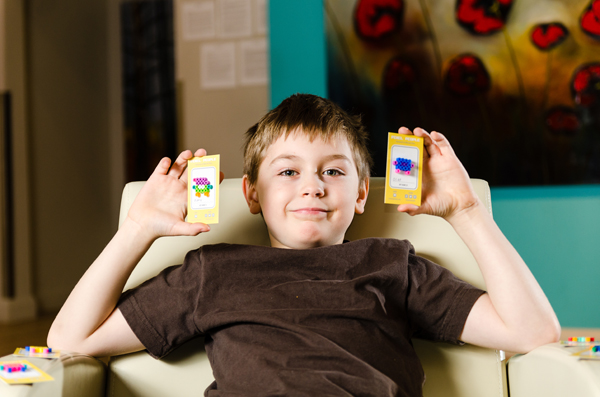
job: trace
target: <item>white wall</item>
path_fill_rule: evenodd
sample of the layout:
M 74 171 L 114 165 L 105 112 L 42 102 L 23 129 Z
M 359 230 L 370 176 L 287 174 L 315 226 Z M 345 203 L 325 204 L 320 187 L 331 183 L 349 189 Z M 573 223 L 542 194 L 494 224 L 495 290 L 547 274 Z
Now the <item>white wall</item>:
M 266 31 L 261 28 L 260 20 L 264 17 L 266 10 L 266 2 L 257 0 L 205 0 L 201 1 L 183 0 L 175 0 L 175 27 L 176 67 L 179 108 L 180 149 L 195 149 L 203 147 L 211 154 L 221 154 L 221 169 L 227 177 L 242 177 L 242 153 L 243 135 L 247 129 L 259 120 L 268 110 L 268 90 L 266 84 L 251 85 L 245 84 L 242 78 L 243 66 L 241 48 L 245 42 L 259 42 L 266 39 Z M 201 81 L 202 66 L 201 55 L 201 48 L 207 45 L 220 46 L 232 44 L 235 50 L 235 85 L 228 88 L 203 88 Z M 190 17 L 190 10 L 200 2 L 214 9 L 214 35 L 200 38 L 190 38 L 191 33 L 185 17 Z M 234 7 L 248 6 L 249 15 L 240 15 L 240 21 L 249 21 L 249 30 L 247 34 L 232 35 L 222 31 L 227 30 L 223 25 L 227 22 L 220 6 L 225 6 L 225 11 L 234 12 Z
M 34 276 L 34 293 L 42 311 L 57 311 L 74 285 L 111 236 L 116 215 L 111 212 L 111 162 L 116 154 L 109 151 L 108 75 L 107 0 L 54 0 L 28 2 L 27 13 L 28 65 L 30 146 L 27 159 L 31 167 L 32 228 Z
M 27 19 L 30 144 L 27 160 L 31 168 L 31 185 L 33 291 L 42 312 L 56 312 L 81 276 L 116 231 L 120 194 L 123 184 L 123 160 L 119 11 L 119 0 L 55 0 L 28 2 Z M 200 45 L 205 42 L 217 43 L 265 38 L 265 34 L 253 29 L 250 36 L 193 40 L 184 40 L 179 22 L 182 0 L 175 0 L 176 68 L 178 96 L 179 149 L 204 147 L 211 153 L 221 153 L 222 169 L 228 177 L 240 177 L 242 170 L 241 146 L 243 133 L 268 110 L 267 85 L 240 85 L 227 89 L 207 90 L 200 88 Z M 266 4 L 263 0 L 250 0 L 252 13 Z

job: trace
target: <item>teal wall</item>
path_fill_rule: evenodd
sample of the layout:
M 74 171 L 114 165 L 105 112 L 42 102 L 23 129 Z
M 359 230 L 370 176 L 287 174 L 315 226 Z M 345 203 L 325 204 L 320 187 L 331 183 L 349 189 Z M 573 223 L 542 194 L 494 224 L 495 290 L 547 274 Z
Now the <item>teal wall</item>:
M 600 186 L 554 187 L 492 188 L 494 219 L 525 260 L 547 295 L 556 312 L 563 327 L 600 327 L 600 317 L 593 314 L 591 309 L 600 306 L 600 221 Z M 298 92 L 327 96 L 324 20 L 322 0 L 270 0 L 271 100 L 272 107 L 291 94 Z
M 563 327 L 600 327 L 600 318 L 592 314 L 592 309 L 600 304 L 600 260 L 600 186 L 503 188 L 492 188 L 492 203 L 495 220 L 507 237 L 519 252 L 546 293 Z
M 271 85 L 270 99 L 271 107 L 275 107 L 284 99 L 294 93 L 309 93 L 325 97 L 327 96 L 326 68 L 326 47 L 324 37 L 324 16 L 322 0 L 269 0 L 270 59 Z

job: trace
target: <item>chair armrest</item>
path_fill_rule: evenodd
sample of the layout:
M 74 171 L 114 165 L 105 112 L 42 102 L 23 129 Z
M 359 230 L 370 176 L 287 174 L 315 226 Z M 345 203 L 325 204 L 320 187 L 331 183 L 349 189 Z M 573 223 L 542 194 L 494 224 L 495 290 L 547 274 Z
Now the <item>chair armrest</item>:
M 514 356 L 508 362 L 508 376 L 510 397 L 552 397 L 575 396 L 600 397 L 600 361 L 582 360 L 571 354 L 578 351 L 582 347 L 566 347 L 557 342 L 539 347 L 527 354 Z
M 154 359 L 145 351 L 138 352 L 119 356 L 111 357 L 108 370 L 107 397 L 159 397 L 168 396 L 189 397 L 202 395 L 204 391 L 214 380 L 212 370 L 204 348 L 204 342 L 202 338 L 196 338 L 182 345 L 167 356 L 159 360 Z
M 467 344 L 460 346 L 417 339 L 413 339 L 412 342 L 422 364 L 426 377 L 423 392 L 424 397 L 437 396 L 484 397 L 508 397 L 506 374 L 506 362 L 504 352 L 475 346 Z
M 53 381 L 35 383 L 31 385 L 14 385 L 10 386 L 0 382 L 0 395 L 4 397 L 78 397 L 82 396 L 91 397 L 104 397 L 106 380 L 106 365 L 99 360 L 90 356 L 78 354 L 64 353 L 57 359 L 49 359 L 30 357 L 23 357 L 11 355 L 0 358 L 1 361 L 27 360 L 53 377 Z
M 90 356 L 79 354 L 61 354 L 60 360 L 63 366 L 63 392 L 62 397 L 76 397 L 80 396 L 101 397 L 105 397 L 106 371 L 106 366 L 102 361 Z

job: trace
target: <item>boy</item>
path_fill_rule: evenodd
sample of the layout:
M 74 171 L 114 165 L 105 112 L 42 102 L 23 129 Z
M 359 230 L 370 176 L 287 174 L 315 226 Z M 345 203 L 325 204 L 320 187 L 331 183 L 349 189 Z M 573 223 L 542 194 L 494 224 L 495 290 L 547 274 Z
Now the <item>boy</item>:
M 145 349 L 158 358 L 195 335 L 207 335 L 206 347 L 216 380 L 205 395 L 421 395 L 423 373 L 409 338 L 417 336 L 454 343 L 463 342 L 520 353 L 559 339 L 560 328 L 550 304 L 518 254 L 506 240 L 471 188 L 469 177 L 442 134 L 416 129 L 413 134 L 424 138 L 426 148 L 422 206 L 400 205 L 397 210 L 413 215 L 426 213 L 443 217 L 453 226 L 476 258 L 488 287 L 487 294 L 461 281 L 442 268 L 416 256 L 409 242 L 390 239 L 367 239 L 344 243 L 344 235 L 355 213 L 362 213 L 368 196 L 370 159 L 363 126 L 331 102 L 311 95 L 294 95 L 270 112 L 246 133 L 243 191 L 251 213 L 263 215 L 272 247 L 257 247 L 223 244 L 205 246 L 188 254 L 183 265 L 165 269 L 160 275 L 121 296 L 121 291 L 133 268 L 157 237 L 169 235 L 194 235 L 211 230 L 207 225 L 186 223 L 186 162 L 193 154 L 184 151 L 169 169 L 170 161 L 163 158 L 134 202 L 122 227 L 82 278 L 58 314 L 48 337 L 49 346 L 101 356 L 120 354 Z M 399 133 L 410 134 L 409 129 L 401 128 Z M 195 156 L 207 154 L 200 148 Z

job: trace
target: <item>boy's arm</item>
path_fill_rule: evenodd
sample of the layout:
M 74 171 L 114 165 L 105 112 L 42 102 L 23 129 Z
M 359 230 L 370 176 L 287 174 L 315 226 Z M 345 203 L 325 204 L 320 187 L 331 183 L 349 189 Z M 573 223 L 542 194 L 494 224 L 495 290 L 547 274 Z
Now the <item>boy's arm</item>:
M 541 345 L 557 341 L 560 336 L 560 325 L 548 300 L 529 269 L 514 248 L 502 233 L 472 188 L 468 174 L 458 159 L 446 138 L 437 132 L 428 133 L 418 127 L 413 134 L 423 137 L 426 150 L 423 181 L 423 203 L 420 208 L 412 205 L 400 205 L 397 210 L 414 215 L 424 213 L 440 216 L 449 222 L 473 254 L 482 272 L 488 292 L 480 297 L 471 310 L 460 338 L 465 342 L 481 346 L 515 352 L 527 352 Z M 411 131 L 403 127 L 399 132 L 410 135 Z
M 125 221 L 107 246 L 82 277 L 64 304 L 52 325 L 48 337 L 48 345 L 53 348 L 101 356 L 120 354 L 140 350 L 144 348 L 126 322 L 120 311 L 115 308 L 125 283 L 138 262 L 158 237 L 170 235 L 195 235 L 210 230 L 209 226 L 201 223 L 190 224 L 185 222 L 187 189 L 187 160 L 193 157 L 191 151 L 182 152 L 169 170 L 170 160 L 166 158 L 162 159 L 134 202 Z M 194 154 L 202 157 L 207 153 L 202 148 Z

